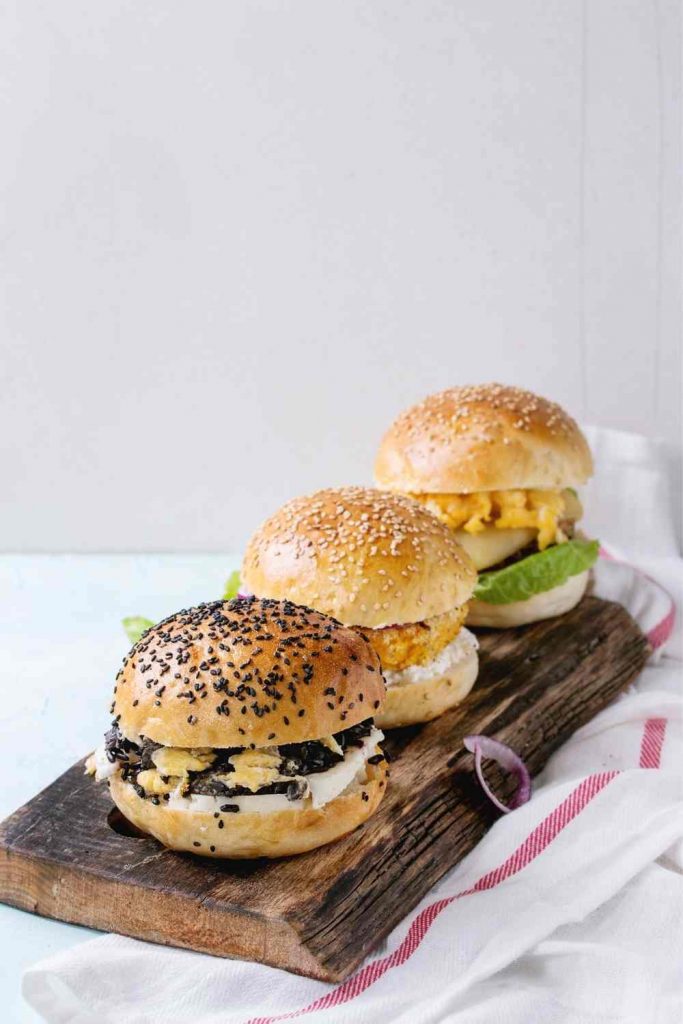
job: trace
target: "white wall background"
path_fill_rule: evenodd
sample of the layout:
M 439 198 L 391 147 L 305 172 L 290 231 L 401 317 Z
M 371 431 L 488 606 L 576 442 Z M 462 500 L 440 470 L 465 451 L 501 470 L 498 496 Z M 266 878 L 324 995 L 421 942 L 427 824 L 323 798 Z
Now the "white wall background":
M 2 349 L 0 547 L 6 550 L 237 550 L 256 523 L 290 495 L 327 484 L 370 479 L 373 452 L 382 430 L 404 405 L 452 383 L 494 379 L 524 384 L 561 401 L 580 419 L 677 439 L 680 431 L 680 6 L 673 0 L 208 0 L 202 3 L 70 0 L 18 0 L 0 9 L 0 342 Z

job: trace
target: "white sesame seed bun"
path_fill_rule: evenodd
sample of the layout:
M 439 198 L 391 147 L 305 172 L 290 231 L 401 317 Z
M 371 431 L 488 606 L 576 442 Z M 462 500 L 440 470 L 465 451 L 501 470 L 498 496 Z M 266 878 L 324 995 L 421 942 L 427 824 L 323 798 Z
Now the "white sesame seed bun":
M 249 540 L 242 567 L 242 584 L 259 596 L 290 599 L 318 609 L 346 624 L 378 629 L 388 625 L 418 622 L 442 614 L 467 601 L 475 587 L 476 575 L 473 564 L 453 536 L 453 532 L 419 504 L 405 497 L 357 487 L 324 490 L 290 501 L 263 524 Z
M 476 680 L 478 672 L 478 653 L 473 649 L 467 658 L 451 668 L 448 672 L 427 680 L 388 687 L 386 700 L 382 709 L 375 721 L 380 728 L 388 729 L 430 721 L 461 703 L 471 690 Z
M 117 679 L 112 712 L 119 717 L 119 728 L 130 740 L 142 735 L 163 745 L 190 748 L 210 748 L 278 745 L 322 738 L 374 716 L 384 699 L 385 689 L 378 657 L 360 633 L 344 627 L 327 616 L 284 601 L 237 600 L 226 602 L 218 601 L 177 613 L 147 631 L 130 652 Z
M 590 572 L 586 571 L 570 578 L 558 586 L 525 600 L 506 604 L 494 604 L 473 600 L 469 607 L 467 622 L 468 626 L 503 628 L 515 627 L 550 618 L 563 614 L 577 605 L 585 593 Z
M 273 858 L 305 852 L 335 840 L 356 828 L 374 813 L 385 793 L 388 774 L 385 760 L 376 765 L 367 765 L 365 782 L 355 784 L 321 808 L 304 807 L 263 813 L 245 812 L 221 815 L 217 819 L 212 812 L 170 808 L 164 801 L 156 805 L 138 795 L 131 784 L 123 780 L 118 773 L 110 779 L 110 794 L 122 814 L 139 829 L 153 836 L 167 848 L 203 856 L 235 859 L 264 857 Z
M 431 396 L 401 414 L 383 437 L 375 462 L 375 479 L 379 488 L 410 493 L 447 493 L 458 494 L 492 490 L 523 489 L 552 489 L 583 484 L 593 473 L 592 457 L 586 440 L 576 423 L 559 405 L 521 389 L 498 383 L 453 388 Z

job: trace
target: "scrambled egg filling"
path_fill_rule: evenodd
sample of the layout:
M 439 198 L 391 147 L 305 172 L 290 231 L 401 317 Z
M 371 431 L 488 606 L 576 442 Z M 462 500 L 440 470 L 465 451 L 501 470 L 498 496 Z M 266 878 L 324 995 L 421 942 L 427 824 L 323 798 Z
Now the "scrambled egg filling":
M 173 776 L 182 776 L 191 771 L 202 771 L 212 764 L 216 756 L 213 750 L 204 748 L 200 749 L 188 749 L 172 747 L 159 747 L 152 753 L 152 761 L 162 775 Z
M 571 491 L 550 490 L 519 490 L 485 491 L 466 494 L 416 494 L 412 495 L 452 529 L 462 529 L 471 534 L 482 532 L 489 524 L 501 529 L 530 528 L 536 530 L 539 550 L 543 550 L 551 544 L 565 542 L 567 538 L 560 526 L 560 521 L 567 518 L 580 518 L 580 504 Z
M 136 783 L 143 788 L 148 795 L 161 795 L 175 791 L 178 787 L 182 790 L 187 777 L 179 776 L 162 776 L 156 769 L 148 769 L 138 773 Z
M 151 758 L 155 766 L 138 773 L 136 781 L 148 795 L 162 795 L 177 791 L 182 794 L 186 791 L 189 783 L 189 772 L 201 771 L 211 766 L 217 754 L 210 749 L 190 749 L 170 747 L 159 747 L 153 753 Z
M 148 795 L 161 795 L 177 791 L 181 794 L 186 791 L 189 780 L 189 772 L 199 772 L 211 766 L 217 756 L 214 750 L 198 750 L 170 747 L 160 747 L 153 752 L 152 757 L 155 767 L 139 772 L 136 781 Z M 254 792 L 274 782 L 292 780 L 280 775 L 279 768 L 282 759 L 276 748 L 265 750 L 245 750 L 230 757 L 229 762 L 233 768 L 233 772 L 217 773 L 216 778 L 230 786 L 239 786 Z
M 228 761 L 234 768 L 234 772 L 227 774 L 224 779 L 232 786 L 241 786 L 253 792 L 272 783 L 283 780 L 278 769 L 282 759 L 279 753 L 260 750 L 246 750 L 241 753 L 231 756 Z

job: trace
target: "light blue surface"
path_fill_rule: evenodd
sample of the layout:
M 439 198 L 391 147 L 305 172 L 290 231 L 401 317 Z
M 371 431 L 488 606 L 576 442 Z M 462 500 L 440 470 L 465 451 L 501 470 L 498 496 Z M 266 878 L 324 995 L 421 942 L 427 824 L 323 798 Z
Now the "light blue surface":
M 0 819 L 5 817 L 41 790 L 98 743 L 109 722 L 108 711 L 114 677 L 128 644 L 120 619 L 134 613 L 157 620 L 182 607 L 221 596 L 226 576 L 239 564 L 239 556 L 222 555 L 26 555 L 0 556 L 0 651 L 0 685 L 3 696 L 0 706 L 0 731 L 3 747 L 3 763 L 10 768 L 0 792 Z M 95 932 L 31 915 L 0 904 L 0 1005 L 3 1023 L 34 1024 L 40 1019 L 23 1001 L 20 994 L 21 977 L 26 966 L 94 936 Z

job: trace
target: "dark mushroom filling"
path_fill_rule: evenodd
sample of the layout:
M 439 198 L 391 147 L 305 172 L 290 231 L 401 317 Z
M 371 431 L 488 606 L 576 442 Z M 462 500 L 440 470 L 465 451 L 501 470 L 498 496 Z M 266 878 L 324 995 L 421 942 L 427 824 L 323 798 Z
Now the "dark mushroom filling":
M 293 777 L 291 782 L 279 780 L 254 790 L 241 785 L 231 785 L 225 776 L 234 773 L 235 769 L 229 758 L 253 748 L 234 747 L 213 749 L 214 759 L 210 766 L 200 771 L 189 771 L 184 795 L 205 795 L 230 798 L 244 795 L 267 794 L 283 794 L 291 801 L 300 800 L 305 795 L 307 787 L 300 777 L 324 772 L 343 761 L 347 750 L 361 748 L 375 725 L 371 718 L 332 735 L 341 752 L 322 741 L 315 740 L 266 748 L 281 758 L 276 768 L 279 775 Z M 139 773 L 155 767 L 152 755 L 163 746 L 144 737 L 139 745 L 124 737 L 115 723 L 105 736 L 105 751 L 109 761 L 120 765 L 122 778 L 134 787 L 139 796 L 159 802 L 159 797 L 146 791 L 137 781 Z M 163 799 L 168 800 L 168 794 L 164 794 Z

